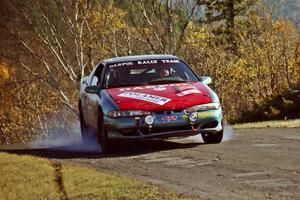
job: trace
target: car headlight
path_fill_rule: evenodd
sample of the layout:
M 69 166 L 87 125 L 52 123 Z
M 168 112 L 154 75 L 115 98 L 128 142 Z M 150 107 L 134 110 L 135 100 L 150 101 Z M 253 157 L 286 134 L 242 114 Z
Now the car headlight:
M 212 110 L 216 110 L 220 108 L 221 107 L 219 102 L 215 103 L 211 103 L 198 105 L 196 105 L 186 109 L 187 114 L 188 113 L 195 112 L 203 111 Z
M 191 123 L 195 123 L 198 119 L 198 113 L 194 111 L 195 112 L 191 112 L 188 117 L 188 118 Z
M 117 111 L 112 111 L 108 112 L 108 117 L 114 118 L 123 117 L 127 117 L 144 116 L 149 115 L 150 113 L 149 111 L 135 110 L 115 110 Z
M 149 126 L 153 125 L 155 121 L 155 117 L 151 115 L 147 115 L 144 120 L 145 124 L 147 124 Z

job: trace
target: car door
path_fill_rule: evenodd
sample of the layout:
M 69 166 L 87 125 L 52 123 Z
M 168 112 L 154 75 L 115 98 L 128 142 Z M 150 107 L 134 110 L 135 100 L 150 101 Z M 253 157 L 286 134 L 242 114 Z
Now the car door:
M 89 126 L 96 128 L 97 128 L 98 116 L 98 109 L 100 101 L 100 93 L 98 94 L 87 94 L 88 98 L 87 99 L 87 105 Z M 101 63 L 97 65 L 95 70 L 91 77 L 90 84 L 90 86 L 98 86 L 100 90 L 101 86 L 101 75 L 103 70 L 103 66 Z
M 85 88 L 89 85 L 91 77 L 91 74 L 83 78 L 80 87 L 79 95 L 80 103 L 80 108 L 83 115 L 83 118 L 86 125 L 90 124 L 88 122 L 88 93 L 86 93 Z
M 83 78 L 80 89 L 80 103 L 81 109 L 86 126 L 87 125 L 89 125 L 89 112 L 88 110 L 89 106 L 89 102 L 88 98 L 89 96 L 87 92 L 86 94 L 85 88 L 89 86 L 91 81 L 92 74 L 94 73 L 94 69 L 88 76 Z

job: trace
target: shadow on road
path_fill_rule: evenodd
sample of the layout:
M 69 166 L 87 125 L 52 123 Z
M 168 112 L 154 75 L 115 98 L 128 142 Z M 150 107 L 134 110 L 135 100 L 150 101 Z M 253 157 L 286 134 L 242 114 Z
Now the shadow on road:
M 153 140 L 148 141 L 126 142 L 115 143 L 113 152 L 107 154 L 103 154 L 100 152 L 81 150 L 80 145 L 82 144 L 76 144 L 60 146 L 52 147 L 31 147 L 30 145 L 26 144 L 11 145 L 3 147 L 0 147 L 0 152 L 4 152 L 9 153 L 21 155 L 29 155 L 41 157 L 45 158 L 60 159 L 74 159 L 78 158 L 91 159 L 109 157 L 124 157 L 145 154 L 158 151 L 162 151 L 175 149 L 179 149 L 192 148 L 203 144 L 201 143 L 186 143 L 184 144 L 175 142 L 167 141 Z

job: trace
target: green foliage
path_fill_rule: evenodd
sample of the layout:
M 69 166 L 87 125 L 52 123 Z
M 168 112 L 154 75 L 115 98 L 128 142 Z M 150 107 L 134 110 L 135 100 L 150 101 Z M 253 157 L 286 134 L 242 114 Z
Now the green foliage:
M 232 51 L 236 51 L 236 46 L 235 41 L 234 32 L 237 20 L 245 18 L 252 10 L 250 9 L 259 2 L 256 0 L 211 0 L 207 1 L 205 0 L 203 1 L 198 1 L 198 3 L 204 7 L 205 11 L 205 17 L 203 20 L 199 20 L 213 25 L 214 26 L 213 30 L 214 34 L 219 35 L 219 40 L 223 40 L 223 42 L 228 44 L 228 49 Z
M 299 111 L 300 103 L 300 90 L 287 90 L 281 94 L 270 97 L 262 102 L 258 103 L 260 104 L 255 104 L 251 110 L 245 110 L 241 112 L 241 117 L 234 122 L 254 122 L 261 121 L 276 120 L 280 120 L 295 119 L 300 118 L 300 109 Z

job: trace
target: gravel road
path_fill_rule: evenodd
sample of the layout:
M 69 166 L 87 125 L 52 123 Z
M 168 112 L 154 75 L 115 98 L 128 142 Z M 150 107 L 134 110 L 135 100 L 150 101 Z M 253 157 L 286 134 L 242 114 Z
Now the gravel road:
M 81 153 L 74 151 L 70 151 L 71 147 L 47 148 L 31 148 L 19 145 L 6 147 L 2 151 L 19 154 L 29 154 L 64 161 L 73 162 L 100 170 L 144 180 L 153 183 L 158 186 L 178 193 L 203 199 L 225 200 L 240 199 L 238 200 L 249 199 L 300 199 L 300 129 L 246 129 L 244 130 L 234 130 L 233 138 L 220 144 L 212 145 L 207 145 L 195 140 L 155 141 L 150 141 L 139 143 L 120 144 L 114 153 L 105 156 L 93 153 Z

